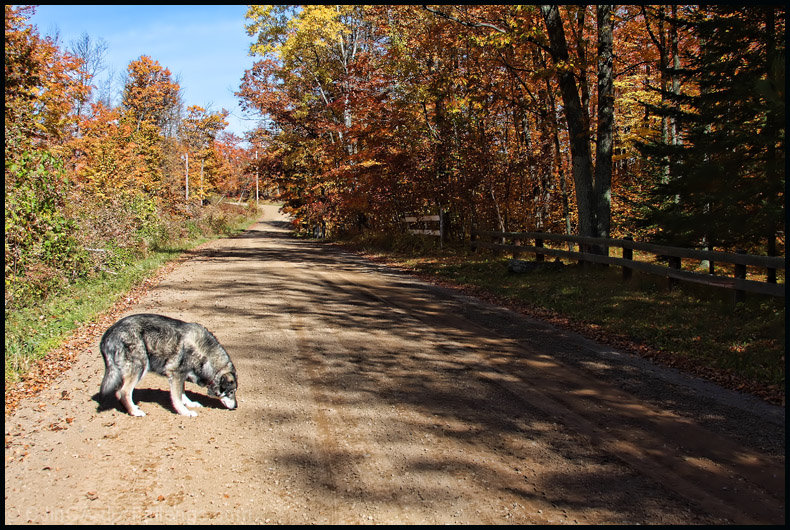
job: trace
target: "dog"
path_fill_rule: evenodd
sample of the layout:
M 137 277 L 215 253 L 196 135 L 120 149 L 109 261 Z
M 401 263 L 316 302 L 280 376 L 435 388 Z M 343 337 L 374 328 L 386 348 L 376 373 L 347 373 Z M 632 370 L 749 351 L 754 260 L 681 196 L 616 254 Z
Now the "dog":
M 200 324 L 186 322 L 157 314 L 135 314 L 121 319 L 107 329 L 100 342 L 100 350 L 105 362 L 105 372 L 100 389 L 100 394 L 104 399 L 114 393 L 132 416 L 145 416 L 144 412 L 133 402 L 132 393 L 136 385 L 148 370 L 168 378 L 172 405 L 178 414 L 194 417 L 198 414 L 186 407 L 202 407 L 199 403 L 191 401 L 183 392 L 186 379 L 208 389 L 208 394 L 219 398 L 223 405 L 229 409 L 236 409 L 237 376 L 235 368 L 228 354 L 213 334 Z

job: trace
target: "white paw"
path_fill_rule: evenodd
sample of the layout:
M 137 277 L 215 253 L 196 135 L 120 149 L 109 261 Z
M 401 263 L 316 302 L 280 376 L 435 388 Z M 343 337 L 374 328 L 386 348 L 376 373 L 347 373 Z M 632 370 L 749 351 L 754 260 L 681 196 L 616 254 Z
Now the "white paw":
M 139 408 L 135 407 L 135 408 L 130 410 L 129 412 L 132 416 L 141 417 L 146 416 L 146 413 Z
M 178 411 L 180 415 L 186 416 L 189 417 L 195 417 L 198 415 L 197 412 L 192 411 L 187 409 L 186 409 L 182 411 Z
M 203 405 L 197 402 L 192 401 L 185 397 L 183 397 L 182 400 L 183 404 L 188 407 L 201 408 L 203 407 Z

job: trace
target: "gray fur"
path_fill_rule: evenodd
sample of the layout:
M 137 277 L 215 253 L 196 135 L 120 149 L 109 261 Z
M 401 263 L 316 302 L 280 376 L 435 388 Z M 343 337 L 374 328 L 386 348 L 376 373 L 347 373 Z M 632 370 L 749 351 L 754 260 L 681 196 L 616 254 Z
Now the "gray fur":
M 101 397 L 107 397 L 114 393 L 132 415 L 139 416 L 146 414 L 133 403 L 132 394 L 135 386 L 148 370 L 168 378 L 173 406 L 180 415 L 194 416 L 198 414 L 185 407 L 200 407 L 198 403 L 193 402 L 184 395 L 184 382 L 187 380 L 207 388 L 209 395 L 217 396 L 228 409 L 236 408 L 235 394 L 237 383 L 235 368 L 227 353 L 214 336 L 204 326 L 154 314 L 139 314 L 126 317 L 113 324 L 105 333 L 100 342 L 100 349 L 104 359 L 106 370 L 100 389 Z

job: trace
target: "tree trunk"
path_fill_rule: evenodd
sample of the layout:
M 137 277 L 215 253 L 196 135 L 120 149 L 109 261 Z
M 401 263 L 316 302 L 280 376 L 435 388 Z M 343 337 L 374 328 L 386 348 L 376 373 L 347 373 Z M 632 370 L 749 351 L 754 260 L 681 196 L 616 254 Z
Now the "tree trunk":
M 597 14 L 598 28 L 598 124 L 594 192 L 594 196 L 597 202 L 596 223 L 596 237 L 609 237 L 611 212 L 611 190 L 614 104 L 612 64 L 613 35 L 612 6 L 608 5 L 599 5 Z
M 782 182 L 781 173 L 776 145 L 776 138 L 778 138 L 782 120 L 776 114 L 769 105 L 766 122 L 765 133 L 767 137 L 766 146 L 766 175 L 771 187 L 776 183 Z M 777 62 L 779 58 L 776 43 L 776 24 L 774 8 L 770 6 L 765 9 L 766 45 L 766 77 L 771 87 L 778 88 L 777 69 Z M 777 255 L 776 229 L 778 224 L 774 216 L 769 213 L 767 221 L 766 232 L 767 240 L 766 245 L 767 255 L 772 256 Z M 776 269 L 768 269 L 767 282 L 776 283 Z M 769 206 L 765 209 L 769 211 L 773 209 Z
M 567 67 L 558 70 L 558 81 L 563 102 L 569 134 L 572 164 L 572 173 L 576 192 L 578 220 L 579 224 L 578 231 L 581 236 L 594 236 L 595 201 L 593 199 L 593 173 L 588 124 L 581 103 L 574 75 Z M 570 63 L 563 25 L 557 5 L 541 5 L 541 11 L 547 27 L 550 43 L 550 51 L 555 63 L 566 66 Z
M 549 110 L 549 118 L 552 131 L 552 137 L 554 148 L 555 158 L 555 163 L 557 167 L 562 201 L 563 215 L 566 235 L 571 235 L 572 231 L 570 215 L 569 196 L 563 166 L 563 161 L 562 152 L 559 140 L 558 128 L 557 126 L 559 121 L 558 112 L 549 79 L 546 79 L 548 100 L 550 105 Z M 568 249 L 572 252 L 573 244 L 568 241 Z

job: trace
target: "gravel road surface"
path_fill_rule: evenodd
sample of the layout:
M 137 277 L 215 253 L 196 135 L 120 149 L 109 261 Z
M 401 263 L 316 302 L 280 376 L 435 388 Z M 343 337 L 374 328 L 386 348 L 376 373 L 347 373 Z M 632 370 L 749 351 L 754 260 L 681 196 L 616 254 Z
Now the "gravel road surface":
M 325 244 L 291 237 L 286 220 L 273 206 L 266 206 L 262 220 L 241 235 L 204 244 L 124 313 L 153 312 L 203 324 L 213 332 L 231 355 L 239 374 L 239 409 L 231 411 L 187 382 L 189 398 L 204 404 L 194 419 L 173 413 L 166 379 L 148 373 L 136 388 L 135 400 L 148 416 L 130 417 L 116 401 L 100 403 L 97 395 L 104 368 L 97 344 L 102 332 L 51 387 L 5 418 L 5 523 L 73 523 L 496 524 L 783 524 L 785 517 L 784 409 L 668 370 L 546 324 L 417 279 Z

